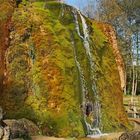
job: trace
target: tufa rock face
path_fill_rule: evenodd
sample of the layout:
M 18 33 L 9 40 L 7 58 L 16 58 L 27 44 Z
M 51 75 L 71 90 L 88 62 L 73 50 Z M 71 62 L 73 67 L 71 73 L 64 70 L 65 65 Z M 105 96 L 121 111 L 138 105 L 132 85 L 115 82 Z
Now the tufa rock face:
M 8 0 L 4 1 L 0 0 L 1 4 L 0 9 L 0 11 L 4 11 L 0 14 L 0 37 L 1 35 L 0 40 L 0 94 L 2 93 L 3 89 L 4 79 L 4 75 L 6 71 L 5 70 L 5 52 L 7 48 L 9 45 L 9 29 L 11 25 L 11 15 L 13 11 L 13 3 L 10 2 L 12 1 L 6 1 Z
M 96 98 L 92 88 L 92 82 L 93 73 L 91 72 L 90 65 L 87 54 L 84 48 L 82 40 L 76 30 L 76 23 L 72 7 L 56 2 L 47 2 L 44 10 L 45 3 L 41 2 L 24 2 L 13 12 L 11 20 L 12 24 L 10 34 L 5 36 L 11 39 L 7 47 L 1 49 L 3 56 L 2 61 L 0 61 L 2 70 L 0 103 L 7 113 L 5 117 L 14 119 L 27 118 L 34 121 L 39 127 L 43 134 L 61 137 L 65 137 L 69 136 L 74 137 L 80 137 L 85 136 L 86 132 L 82 109 L 82 90 L 80 78 L 81 78 L 75 61 L 75 55 L 83 71 L 83 75 L 85 79 L 85 85 L 88 90 L 86 97 L 90 102 L 95 103 Z M 99 24 L 91 20 L 86 18 L 87 26 L 88 24 L 89 33 L 90 47 L 93 58 L 95 64 L 94 69 L 94 75 L 96 82 L 101 108 L 101 117 L 100 129 L 104 132 L 108 132 L 121 130 L 129 126 L 127 118 L 123 107 L 121 83 L 118 68 L 119 67 L 116 62 L 117 57 L 114 53 L 113 47 L 114 43 L 109 41 L 109 37 L 104 30 L 101 30 Z M 83 36 L 82 23 L 79 15 L 77 11 L 77 19 L 79 23 L 80 34 Z M 3 24 L 7 27 L 7 20 Z M 4 37 L 0 36 L 0 41 Z M 5 14 L 6 18 L 9 15 Z M 17 124 L 20 122 L 13 122 Z M 75 54 L 74 51 L 74 45 L 75 47 Z M 0 43 L 2 46 L 2 41 Z
M 107 24 L 97 23 L 97 26 L 104 32 L 108 39 L 108 40 L 111 45 L 115 59 L 117 65 L 120 78 L 121 86 L 122 90 L 123 90 L 126 84 L 125 81 L 126 77 L 125 76 L 125 68 L 123 59 L 120 51 L 118 45 L 117 41 L 116 34 L 112 26 Z

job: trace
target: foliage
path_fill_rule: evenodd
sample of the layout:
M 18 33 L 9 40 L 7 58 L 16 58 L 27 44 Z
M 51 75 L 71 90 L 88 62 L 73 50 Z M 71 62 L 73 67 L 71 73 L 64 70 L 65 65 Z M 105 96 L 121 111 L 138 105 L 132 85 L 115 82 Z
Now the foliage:
M 97 13 L 97 18 L 101 21 L 109 23 L 113 25 L 116 31 L 119 44 L 119 49 L 121 50 L 125 64 L 126 76 L 126 81 L 125 94 L 137 95 L 140 93 L 139 89 L 137 85 L 139 84 L 139 68 L 140 54 L 139 31 L 140 33 L 139 26 L 139 21 L 140 17 L 139 13 L 140 5 L 139 0 L 111 0 L 113 1 L 107 0 L 100 0 L 98 3 Z

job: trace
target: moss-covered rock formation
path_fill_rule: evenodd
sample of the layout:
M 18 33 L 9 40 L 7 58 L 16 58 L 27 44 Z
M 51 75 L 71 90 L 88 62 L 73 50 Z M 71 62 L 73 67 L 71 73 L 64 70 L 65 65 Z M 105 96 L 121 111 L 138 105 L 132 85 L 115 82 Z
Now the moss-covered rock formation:
M 86 131 L 81 107 L 82 103 L 82 92 L 80 80 L 80 75 L 76 65 L 74 54 L 75 53 L 83 71 L 83 74 L 85 78 L 85 84 L 88 90 L 87 99 L 93 103 L 96 99 L 92 90 L 92 84 L 90 65 L 86 52 L 83 46 L 83 42 L 76 30 L 75 20 L 73 10 L 73 8 L 67 5 L 53 1 L 45 2 L 31 2 L 23 1 L 15 10 L 12 15 L 9 39 L 10 39 L 8 47 L 4 53 L 5 57 L 2 61 L 5 66 L 4 70 L 1 74 L 5 76 L 1 81 L 2 86 L 0 104 L 5 110 L 7 113 L 5 117 L 19 119 L 24 117 L 33 121 L 39 126 L 43 134 L 48 135 L 52 135 L 60 137 L 65 137 L 69 136 L 74 137 L 81 137 L 86 135 Z M 93 60 L 95 64 L 95 70 L 94 75 L 96 79 L 96 83 L 99 96 L 99 100 L 101 105 L 101 118 L 100 129 L 104 132 L 108 132 L 120 130 L 128 127 L 128 121 L 123 107 L 122 98 L 122 93 L 119 74 L 113 52 L 112 45 L 109 41 L 108 38 L 98 25 L 98 23 L 86 18 L 89 29 L 90 39 L 90 49 L 92 50 Z M 77 12 L 79 24 L 80 32 L 83 35 L 82 24 L 80 17 Z M 2 40 L 2 36 L 0 36 L 0 40 Z M 8 15 L 4 13 L 6 17 Z
M 11 15 L 13 11 L 13 3 L 9 1 L 4 0 L 0 0 L 1 3 L 0 8 L 0 12 L 1 10 L 0 15 L 0 93 L 2 93 L 3 89 L 3 85 L 2 87 L 4 78 L 5 62 L 4 64 L 5 58 L 5 52 L 9 44 L 9 35 L 10 23 Z

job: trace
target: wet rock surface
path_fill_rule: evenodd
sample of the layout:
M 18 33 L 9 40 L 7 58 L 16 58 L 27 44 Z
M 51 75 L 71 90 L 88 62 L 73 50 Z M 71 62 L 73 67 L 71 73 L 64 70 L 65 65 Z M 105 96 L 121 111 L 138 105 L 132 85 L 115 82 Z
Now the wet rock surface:
M 25 5 L 25 1 L 18 6 L 21 1 L 17 1 L 17 7 L 13 12 L 5 7 L 9 7 L 9 0 L 4 0 L 0 9 L 0 11 L 8 11 L 4 16 L 9 17 L 11 14 L 11 25 L 9 28 L 9 22 L 4 20 L 2 26 L 0 23 L 0 29 L 4 35 L 0 37 L 0 46 L 2 46 L 0 50 L 0 78 L 0 94 L 1 92 L 0 104 L 6 112 L 6 118 L 27 118 L 39 124 L 45 135 L 60 137 L 83 137 L 87 134 L 84 121 L 83 112 L 84 104 L 82 109 L 81 104 L 85 100 L 93 103 L 95 109 L 91 109 L 90 105 L 86 109 L 86 122 L 92 124 L 92 121 L 96 122 L 93 127 L 100 127 L 95 125 L 101 123 L 103 131 L 107 132 L 118 131 L 123 131 L 124 127 L 128 127 L 129 125 L 127 117 L 123 108 L 122 96 L 122 92 L 116 59 L 112 47 L 117 47 L 114 37 L 109 40 L 110 35 L 107 36 L 94 21 L 89 20 L 76 10 L 76 14 L 78 19 L 74 19 L 73 11 L 72 7 L 64 4 L 63 10 L 61 10 L 63 4 L 51 2 L 51 1 L 47 3 L 47 9 L 44 9 L 43 2 L 27 2 Z M 30 133 L 29 126 L 25 127 L 20 121 L 20 123 L 15 120 L 10 128 L 13 137 L 25 137 L 31 134 Z M 100 99 L 98 102 L 96 95 L 96 86 L 93 86 L 92 81 L 97 81 L 97 87 Z M 110 29 L 109 32 L 114 36 L 114 32 Z M 84 94 L 87 98 L 81 99 Z M 75 30 L 79 25 L 79 31 Z M 100 116 L 100 105 L 102 115 Z M 63 17 L 60 17 L 60 13 L 62 13 Z M 74 47 L 76 53 L 74 56 Z M 80 68 L 82 70 L 79 74 Z

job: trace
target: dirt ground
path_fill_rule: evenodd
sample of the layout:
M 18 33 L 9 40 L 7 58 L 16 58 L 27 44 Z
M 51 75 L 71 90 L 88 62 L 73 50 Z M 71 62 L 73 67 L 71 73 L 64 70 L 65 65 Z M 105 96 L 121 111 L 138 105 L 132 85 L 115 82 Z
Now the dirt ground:
M 118 140 L 119 136 L 123 133 L 119 132 L 121 133 L 111 133 L 105 136 L 103 136 L 99 138 L 81 138 L 77 140 L 80 140 Z M 76 140 L 75 138 L 59 138 L 51 137 L 39 136 L 36 136 L 32 137 L 32 140 Z

